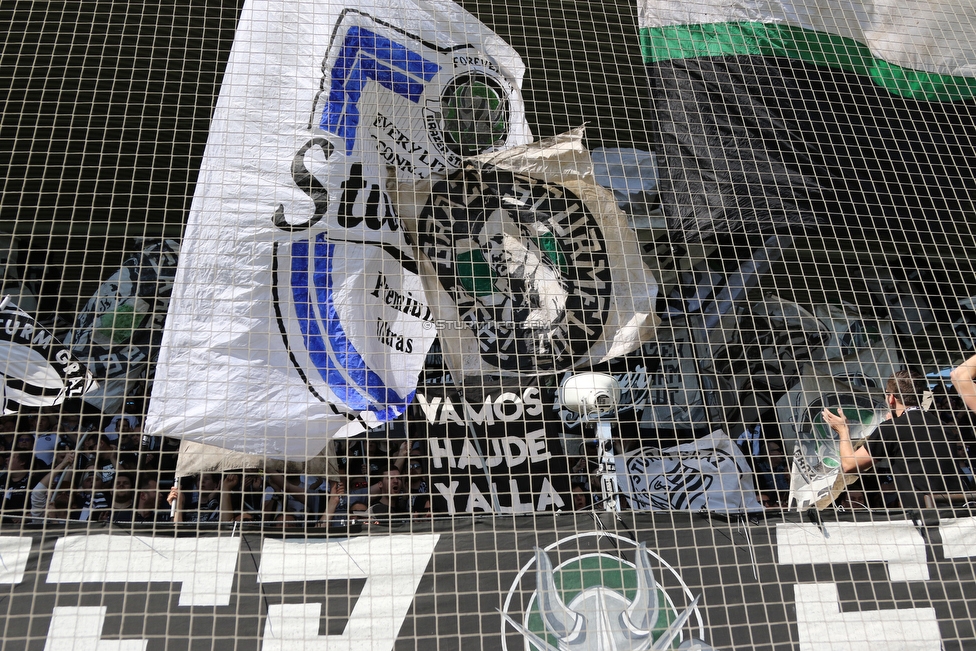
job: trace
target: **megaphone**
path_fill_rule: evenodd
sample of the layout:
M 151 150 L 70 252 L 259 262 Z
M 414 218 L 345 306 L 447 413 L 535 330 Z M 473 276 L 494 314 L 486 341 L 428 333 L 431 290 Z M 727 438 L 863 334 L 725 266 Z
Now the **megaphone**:
M 571 411 L 578 413 L 583 421 L 593 421 L 614 414 L 621 397 L 620 385 L 614 377 L 606 373 L 586 372 L 568 376 L 559 387 L 558 398 L 561 405 Z

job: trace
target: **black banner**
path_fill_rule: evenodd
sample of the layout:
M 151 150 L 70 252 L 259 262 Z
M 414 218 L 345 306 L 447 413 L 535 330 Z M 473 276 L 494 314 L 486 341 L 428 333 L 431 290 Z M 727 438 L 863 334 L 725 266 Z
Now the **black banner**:
M 56 648 L 183 649 L 309 649 L 553 651 L 557 649 L 631 650 L 659 648 L 786 649 L 868 648 L 976 649 L 973 614 L 976 519 L 949 519 L 922 529 L 905 520 L 831 521 L 821 526 L 793 518 L 754 522 L 681 512 L 624 515 L 621 521 L 605 514 L 547 514 L 438 520 L 412 532 L 380 527 L 362 535 L 309 537 L 224 529 L 173 535 L 173 530 L 125 531 L 99 528 L 38 531 L 7 530 L 0 537 L 3 644 L 6 650 Z
M 569 467 L 560 439 L 560 420 L 553 415 L 553 390 L 542 387 L 516 384 L 500 385 L 466 393 L 448 386 L 429 386 L 418 391 L 407 415 L 407 428 L 413 436 L 422 432 L 428 456 L 433 511 L 443 513 L 524 513 L 538 511 L 573 510 L 569 481 Z

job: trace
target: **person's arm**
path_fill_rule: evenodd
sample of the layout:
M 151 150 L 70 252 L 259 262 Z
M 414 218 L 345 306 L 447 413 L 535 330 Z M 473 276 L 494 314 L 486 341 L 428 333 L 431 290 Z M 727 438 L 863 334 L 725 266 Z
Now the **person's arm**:
M 45 488 L 50 488 L 53 481 L 58 474 L 73 464 L 75 457 L 74 452 L 69 452 L 64 455 L 60 462 L 41 478 L 39 483 L 44 485 Z
M 849 426 L 842 409 L 838 409 L 837 415 L 826 409 L 822 413 L 823 418 L 832 429 L 839 435 L 839 459 L 842 469 L 845 473 L 869 467 L 873 464 L 873 460 L 866 445 L 855 450 L 851 440 Z
M 282 494 L 282 499 L 285 500 L 290 496 L 305 505 L 306 491 L 305 486 L 298 481 L 281 473 L 269 473 L 267 476 L 268 482 L 274 487 L 277 492 Z
M 172 506 L 172 520 L 175 524 L 183 521 L 183 506 L 184 496 L 180 490 L 178 479 L 173 485 L 167 498 L 167 502 Z
M 329 496 L 325 511 L 318 521 L 318 526 L 328 526 L 331 519 L 334 515 L 343 494 L 345 494 L 345 484 L 341 481 L 336 481 L 331 484 L 329 491 Z
M 47 508 L 49 489 L 49 484 L 42 481 L 37 483 L 31 491 L 30 500 L 30 513 L 33 519 L 37 521 L 44 519 L 46 514 Z
M 323 483 L 326 482 L 326 478 L 321 476 L 310 476 L 309 478 L 311 481 L 307 484 L 306 489 L 307 493 L 318 492 Z
M 393 463 L 402 475 L 407 475 L 407 466 L 409 458 L 409 451 L 410 449 L 408 441 L 403 441 L 398 448 L 397 456 L 394 458 Z
M 219 521 L 226 522 L 234 521 L 237 514 L 233 507 L 232 493 L 237 488 L 240 483 L 240 475 L 234 474 L 223 475 L 220 485 L 220 512 Z
M 950 376 L 953 386 L 970 410 L 976 412 L 976 355 L 973 355 L 960 365 L 951 371 Z

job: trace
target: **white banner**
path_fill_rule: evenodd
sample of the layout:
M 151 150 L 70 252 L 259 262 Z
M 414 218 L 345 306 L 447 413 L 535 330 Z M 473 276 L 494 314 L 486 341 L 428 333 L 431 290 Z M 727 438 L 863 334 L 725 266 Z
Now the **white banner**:
M 66 398 L 79 398 L 98 386 L 91 374 L 53 334 L 40 324 L 29 314 L 15 306 L 9 297 L 0 297 L 0 375 L 2 379 L 3 401 L 0 405 L 5 413 L 12 413 L 20 407 L 36 408 L 61 404 Z
M 454 2 L 405 0 L 347 6 L 331 2 L 246 2 L 225 73 L 188 222 L 156 373 L 147 424 L 149 434 L 173 436 L 250 454 L 301 461 L 319 453 L 331 436 L 350 435 L 399 417 L 412 398 L 425 355 L 437 330 L 388 189 L 430 184 L 460 166 L 463 157 L 530 141 L 519 88 L 524 67 L 515 51 Z
M 736 513 L 762 511 L 763 507 L 758 500 L 751 468 L 738 446 L 721 429 L 695 441 L 663 450 L 646 448 L 627 453 L 617 462 L 618 482 L 621 492 L 628 500 L 633 510 L 706 510 L 719 513 Z

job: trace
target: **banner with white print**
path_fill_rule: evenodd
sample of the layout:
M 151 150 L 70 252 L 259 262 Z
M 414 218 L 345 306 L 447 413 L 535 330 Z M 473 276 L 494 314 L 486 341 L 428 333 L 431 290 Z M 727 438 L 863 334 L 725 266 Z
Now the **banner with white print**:
M 3 413 L 15 412 L 21 407 L 34 408 L 58 405 L 68 398 L 79 398 L 98 386 L 86 366 L 77 360 L 69 348 L 56 339 L 53 334 L 26 312 L 16 307 L 8 297 L 1 297 L 0 302 L 0 376 L 3 388 Z
M 814 363 L 819 374 L 835 377 L 865 390 L 883 390 L 886 383 L 893 373 L 902 367 L 892 323 L 865 317 L 855 305 L 818 304 L 814 306 L 814 312 L 831 335 L 825 345 L 823 356 L 824 363 Z
M 436 513 L 520 513 L 573 510 L 569 463 L 560 440 L 559 422 L 551 412 L 553 389 L 511 381 L 464 392 L 448 387 L 422 387 L 407 415 L 406 428 L 413 435 L 418 435 L 426 449 L 432 509 Z
M 797 372 L 797 360 L 810 356 L 793 345 L 819 341 L 823 335 L 791 332 L 781 321 L 762 313 L 768 301 L 756 301 L 761 279 L 769 273 L 770 265 L 791 242 L 788 238 L 772 236 L 730 271 L 721 273 L 702 261 L 690 271 L 680 271 L 680 287 L 667 296 L 666 321 L 657 327 L 654 340 L 633 352 L 589 369 L 614 375 L 622 391 L 616 413 L 620 427 L 660 431 L 708 430 L 710 423 L 720 422 L 743 402 L 742 398 L 764 390 L 784 391 Z M 579 431 L 578 415 L 556 404 L 567 438 L 576 437 Z
M 177 437 L 238 452 L 300 461 L 319 454 L 331 436 L 352 435 L 400 417 L 410 402 L 436 327 L 390 188 L 426 187 L 459 167 L 463 157 L 530 141 L 519 89 L 524 68 L 516 52 L 455 3 L 442 0 L 409 0 L 348 5 L 319 1 L 276 3 L 257 0 L 245 3 L 224 77 L 186 230 L 147 420 L 148 433 Z
M 774 295 L 766 295 L 763 299 L 750 304 L 749 327 L 741 330 L 755 329 L 757 342 L 765 340 L 766 348 L 750 368 L 749 385 L 739 385 L 744 389 L 766 389 L 782 402 L 783 392 L 790 391 L 792 396 L 804 390 L 797 384 L 802 376 L 834 378 L 843 385 L 849 385 L 856 390 L 869 392 L 881 390 L 892 373 L 902 367 L 892 323 L 864 316 L 857 307 L 849 304 L 829 304 L 801 305 Z M 758 404 L 757 408 L 769 408 L 770 404 Z
M 751 468 L 738 446 L 722 430 L 717 430 L 692 442 L 666 449 L 646 448 L 626 453 L 617 462 L 619 485 L 631 508 L 637 510 L 702 510 L 723 513 L 763 511 L 763 507 L 758 501 Z
M 623 514 L 624 523 L 608 513 L 449 518 L 425 522 L 422 530 L 372 525 L 339 536 L 261 531 L 239 523 L 175 532 L 164 525 L 127 532 L 112 528 L 0 529 L 0 597 L 4 605 L 4 649 L 181 649 L 202 646 L 236 651 L 347 650 L 607 651 L 808 649 L 818 651 L 871 648 L 962 651 L 976 646 L 971 596 L 976 590 L 976 521 L 972 517 L 946 518 L 922 531 L 910 521 L 823 512 L 822 528 L 798 514 L 781 512 L 767 519 L 681 512 Z
M 616 426 L 635 434 L 637 430 L 681 433 L 686 436 L 695 431 L 706 432 L 710 422 L 719 422 L 735 407 L 737 397 L 729 376 L 703 371 L 699 363 L 696 333 L 673 318 L 659 328 L 657 338 L 633 353 L 600 365 L 589 367 L 592 371 L 611 374 L 617 381 L 622 392 L 615 411 Z M 557 395 L 554 401 L 555 416 L 562 422 L 564 439 L 571 441 L 568 450 L 576 450 L 581 439 L 587 437 L 579 414 L 559 403 Z M 568 373 L 561 376 L 561 381 L 568 377 Z

